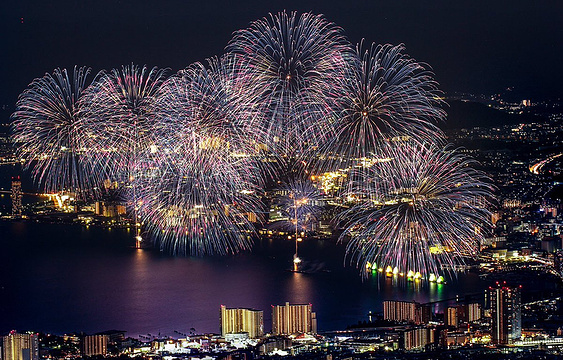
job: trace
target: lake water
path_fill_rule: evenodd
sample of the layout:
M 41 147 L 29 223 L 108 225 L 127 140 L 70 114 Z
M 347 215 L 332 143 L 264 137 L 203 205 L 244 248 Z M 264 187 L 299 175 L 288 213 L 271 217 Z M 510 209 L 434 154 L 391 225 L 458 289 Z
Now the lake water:
M 336 330 L 366 319 L 369 311 L 382 311 L 382 300 L 391 299 L 426 302 L 452 298 L 458 294 L 482 292 L 487 284 L 474 274 L 463 274 L 445 285 L 427 284 L 417 288 L 411 283 L 392 284 L 392 279 L 378 276 L 362 280 L 355 268 L 344 265 L 344 246 L 331 241 L 307 240 L 300 244 L 300 255 L 305 261 L 304 267 L 309 273 L 290 273 L 294 242 L 282 240 L 258 240 L 253 252 L 227 257 L 188 258 L 168 256 L 157 251 L 133 249 L 133 233 L 119 229 L 85 228 L 77 225 L 0 221 L 0 335 L 12 329 L 62 333 L 76 331 L 91 333 L 111 329 L 127 330 L 130 337 L 148 333 L 175 336 L 174 330 L 186 333 L 193 327 L 198 332 L 219 332 L 219 309 L 221 304 L 231 307 L 247 307 L 264 310 L 265 330 L 271 329 L 271 305 L 290 303 L 311 303 L 317 314 L 319 331 Z

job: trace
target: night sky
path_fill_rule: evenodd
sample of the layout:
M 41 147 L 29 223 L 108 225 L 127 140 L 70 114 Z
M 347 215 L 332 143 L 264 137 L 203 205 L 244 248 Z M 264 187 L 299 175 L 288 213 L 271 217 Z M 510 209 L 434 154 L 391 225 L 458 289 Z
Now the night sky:
M 222 53 L 233 32 L 248 25 L 251 21 L 281 10 L 321 13 L 329 20 L 343 27 L 348 38 L 355 44 L 363 38 L 369 42 L 398 44 L 405 43 L 408 55 L 431 65 L 442 90 L 490 94 L 512 87 L 518 96 L 535 100 L 563 97 L 563 1 L 503 1 L 449 0 L 339 1 L 329 0 L 307 1 L 249 1 L 206 0 L 202 1 L 172 0 L 153 1 L 75 0 L 52 1 L 38 0 L 3 0 L 0 5 L 1 47 L 0 105 L 9 111 L 20 93 L 32 80 L 57 67 L 90 66 L 96 71 L 132 63 L 171 68 L 175 72 L 191 63 Z

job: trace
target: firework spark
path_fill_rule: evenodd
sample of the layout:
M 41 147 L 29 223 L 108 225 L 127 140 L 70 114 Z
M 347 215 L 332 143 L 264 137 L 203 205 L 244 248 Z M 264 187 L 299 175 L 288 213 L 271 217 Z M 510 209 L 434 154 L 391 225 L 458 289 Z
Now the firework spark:
M 368 167 L 359 169 L 360 183 L 350 195 L 357 197 L 356 204 L 343 214 L 350 220 L 341 239 L 350 238 L 347 248 L 347 255 L 360 269 L 369 264 L 377 264 L 379 268 L 395 267 L 404 272 L 410 271 L 436 275 L 444 266 L 451 269 L 458 264 L 463 264 L 463 257 L 470 257 L 476 254 L 479 242 L 483 237 L 483 228 L 490 223 L 489 203 L 492 189 L 487 177 L 479 171 L 472 168 L 472 161 L 458 151 L 448 147 L 440 148 L 434 145 L 422 145 L 412 142 L 395 144 L 386 148 L 384 158 Z

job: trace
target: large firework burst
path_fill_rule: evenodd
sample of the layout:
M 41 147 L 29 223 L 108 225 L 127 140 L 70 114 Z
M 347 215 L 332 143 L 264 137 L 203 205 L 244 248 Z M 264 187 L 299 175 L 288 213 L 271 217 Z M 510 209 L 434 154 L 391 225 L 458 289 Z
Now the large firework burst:
M 87 78 L 91 70 L 86 67 L 75 67 L 70 77 L 66 69 L 55 69 L 53 73 L 34 80 L 30 85 L 20 96 L 16 105 L 16 110 L 12 116 L 12 133 L 13 139 L 17 146 L 17 157 L 25 160 L 25 166 L 31 170 L 34 178 L 46 191 L 84 191 L 89 192 L 99 185 L 99 180 L 103 178 L 103 170 L 95 166 L 87 157 L 92 150 L 83 146 L 83 135 L 81 131 L 80 100 L 91 81 Z
M 226 55 L 220 58 L 209 59 L 207 67 L 200 63 L 195 63 L 171 77 L 165 82 L 162 95 L 157 100 L 157 111 L 159 126 L 157 134 L 160 139 L 175 139 L 175 133 L 190 132 L 194 131 L 201 135 L 205 135 L 212 141 L 223 141 L 222 145 L 241 156 L 255 156 L 261 151 L 257 139 L 261 137 L 260 131 L 255 122 L 258 116 L 253 106 L 255 99 L 249 99 L 238 77 L 239 73 L 238 64 L 231 55 Z
M 439 106 L 441 102 L 432 74 L 422 65 L 403 53 L 405 47 L 388 45 L 377 46 L 373 43 L 369 49 L 363 50 L 361 43 L 356 50 L 356 55 L 350 62 L 350 66 L 346 67 L 347 75 L 341 94 L 336 100 L 334 122 L 333 126 L 335 135 L 323 148 L 323 153 L 336 161 L 332 161 L 333 167 L 339 166 L 342 161 L 366 158 L 372 153 L 377 153 L 381 142 L 396 136 L 409 137 L 416 141 L 424 142 L 441 136 L 440 130 L 436 127 L 436 123 L 444 118 L 445 113 Z
M 162 131 L 158 131 L 157 149 L 148 153 L 143 163 L 147 171 L 138 184 L 141 203 L 141 216 L 162 248 L 177 254 L 201 255 L 234 253 L 249 248 L 255 231 L 252 222 L 261 207 L 257 195 L 261 181 L 257 167 L 258 161 L 255 139 L 249 136 L 246 109 L 236 97 L 238 90 L 231 80 L 231 62 L 227 59 L 211 59 L 208 68 L 197 62 L 166 81 L 165 92 L 159 100 L 159 115 Z
M 160 248 L 174 254 L 187 255 L 231 254 L 250 248 L 255 234 L 252 223 L 255 212 L 260 208 L 255 184 L 249 180 L 247 162 L 233 155 L 220 141 L 192 132 L 183 135 L 173 147 L 156 153 L 145 163 L 151 171 L 143 176 L 139 182 L 140 216 Z
M 345 59 L 350 53 L 351 48 L 344 37 L 340 28 L 327 21 L 321 16 L 306 13 L 299 16 L 295 13 L 282 12 L 251 23 L 250 27 L 236 32 L 226 49 L 241 58 L 241 76 L 244 80 L 247 91 L 257 100 L 255 104 L 263 114 L 260 125 L 262 134 L 267 135 L 260 140 L 272 150 L 284 155 L 293 156 L 319 144 L 329 136 L 325 128 L 325 120 L 330 113 L 330 101 L 326 101 L 339 87 L 344 75 Z
M 234 253 L 250 247 L 256 215 L 262 209 L 258 194 L 262 191 L 265 172 L 275 175 L 262 150 L 269 149 L 280 169 L 289 164 L 281 157 L 300 158 L 296 163 L 308 168 L 310 160 L 333 169 L 351 159 L 348 194 L 358 202 L 343 215 L 349 222 L 343 237 L 350 237 L 347 254 L 361 267 L 369 263 L 422 272 L 436 272 L 440 266 L 462 263 L 461 255 L 472 256 L 488 216 L 487 207 L 491 189 L 484 174 L 471 168 L 471 161 L 452 148 L 440 148 L 442 134 L 436 125 L 444 116 L 435 83 L 427 67 L 404 55 L 402 46 L 374 46 L 364 51 L 360 43 L 355 52 L 342 34 L 342 30 L 319 15 L 281 12 L 251 23 L 248 28 L 236 32 L 226 49 L 231 52 L 206 64 L 195 63 L 166 80 L 164 70 L 131 65 L 103 74 L 89 87 L 87 68 L 75 68 L 72 80 L 64 69 L 35 80 L 19 98 L 13 124 L 14 140 L 19 144 L 18 155 L 26 160 L 36 180 L 49 190 L 77 189 L 92 190 L 104 179 L 118 180 L 134 208 L 161 248 L 176 254 L 202 255 Z M 291 181 L 284 187 L 280 205 L 291 231 L 307 231 L 320 209 L 319 192 L 307 181 Z
M 104 74 L 94 86 L 90 87 L 81 101 L 83 113 L 82 129 L 89 144 L 88 146 L 97 148 L 96 153 L 101 156 L 100 161 L 105 163 L 105 167 L 112 173 L 112 180 L 118 180 L 126 183 L 133 181 L 139 171 L 139 155 L 155 144 L 154 134 L 158 126 L 155 117 L 155 106 L 157 98 L 162 95 L 162 88 L 165 78 L 165 70 L 155 68 L 149 69 L 145 66 L 141 67 L 131 64 Z
M 369 263 L 385 268 L 389 267 L 426 274 L 435 274 L 445 266 L 451 270 L 455 265 L 464 263 L 463 257 L 475 256 L 485 227 L 491 221 L 488 209 L 492 189 L 487 177 L 479 171 L 472 168 L 472 161 L 456 150 L 449 147 L 441 148 L 434 145 L 422 145 L 415 142 L 408 142 L 387 147 L 383 158 L 368 167 L 361 168 L 358 178 L 361 182 L 353 192 L 353 196 L 360 196 L 356 204 L 343 214 L 349 217 L 349 222 L 342 238 L 350 237 L 346 254 L 362 269 Z

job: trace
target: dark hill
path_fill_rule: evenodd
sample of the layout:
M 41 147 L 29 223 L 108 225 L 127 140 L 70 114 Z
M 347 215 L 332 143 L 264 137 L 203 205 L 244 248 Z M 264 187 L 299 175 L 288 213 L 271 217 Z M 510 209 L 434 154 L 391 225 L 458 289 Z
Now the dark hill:
M 445 108 L 448 115 L 445 123 L 439 125 L 443 130 L 453 129 L 479 127 L 489 127 L 534 122 L 542 119 L 529 114 L 516 115 L 518 114 L 509 114 L 505 112 L 491 108 L 483 104 L 474 102 L 466 102 L 458 100 L 451 100 Z M 10 124 L 10 114 L 14 111 L 13 107 L 0 107 L 0 124 Z
M 468 102 L 457 100 L 451 100 L 445 108 L 448 115 L 445 123 L 440 126 L 443 129 L 453 129 L 479 127 L 499 127 L 505 125 L 511 125 L 515 124 L 537 122 L 543 120 L 531 114 L 510 114 L 503 111 L 492 108 L 484 104 L 473 102 Z

